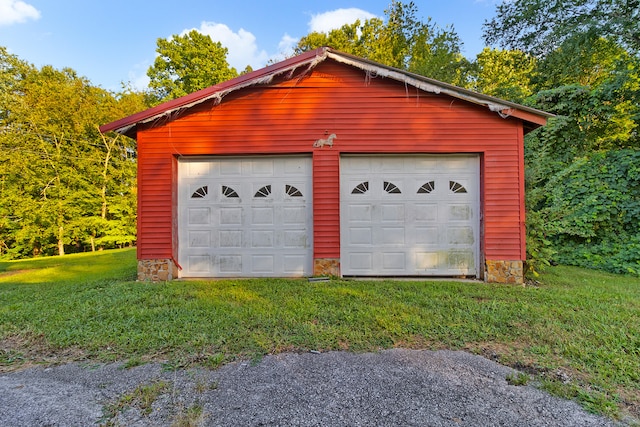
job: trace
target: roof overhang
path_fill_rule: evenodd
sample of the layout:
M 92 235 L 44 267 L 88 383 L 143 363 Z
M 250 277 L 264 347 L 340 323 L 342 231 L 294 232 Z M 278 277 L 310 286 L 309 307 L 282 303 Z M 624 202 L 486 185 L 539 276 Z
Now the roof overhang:
M 446 95 L 485 107 L 504 118 L 513 117 L 523 120 L 525 133 L 545 124 L 552 114 L 459 87 L 381 64 L 329 48 L 323 47 L 300 55 L 193 93 L 167 102 L 100 127 L 102 133 L 113 131 L 135 138 L 138 125 L 152 123 L 163 123 L 179 115 L 184 111 L 204 102 L 213 101 L 218 105 L 229 93 L 253 86 L 268 85 L 278 76 L 293 77 L 299 69 L 303 69 L 305 73 L 309 72 L 319 64 L 328 59 L 360 69 L 373 76 L 389 78 L 417 88 L 426 92 Z

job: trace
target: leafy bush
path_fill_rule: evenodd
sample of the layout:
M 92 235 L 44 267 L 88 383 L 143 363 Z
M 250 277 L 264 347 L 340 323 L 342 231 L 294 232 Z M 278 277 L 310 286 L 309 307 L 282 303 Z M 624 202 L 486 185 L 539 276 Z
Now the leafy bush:
M 528 211 L 527 215 L 526 232 L 526 249 L 525 276 L 532 278 L 538 277 L 540 272 L 550 265 L 550 261 L 556 252 L 553 248 L 553 244 L 549 239 L 547 235 L 546 225 L 544 215 L 539 211 Z
M 640 275 L 640 192 L 640 150 L 612 150 L 604 153 L 598 152 L 578 160 L 551 178 L 545 187 L 547 192 L 547 205 L 545 216 L 549 222 L 546 228 L 553 233 L 552 241 L 556 244 L 557 252 L 555 259 L 561 263 L 600 269 L 612 272 Z

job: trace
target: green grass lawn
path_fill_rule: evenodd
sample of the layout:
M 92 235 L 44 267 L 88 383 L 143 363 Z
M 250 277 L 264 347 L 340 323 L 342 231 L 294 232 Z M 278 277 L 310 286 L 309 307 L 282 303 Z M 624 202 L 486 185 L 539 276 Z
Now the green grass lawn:
M 227 361 L 285 351 L 332 350 L 371 351 L 394 347 L 434 349 L 463 349 L 486 356 L 530 374 L 532 380 L 556 394 L 578 400 L 590 410 L 616 416 L 626 412 L 640 419 L 640 279 L 569 267 L 553 267 L 540 277 L 540 285 L 523 287 L 472 282 L 434 281 L 371 281 L 337 280 L 313 283 L 306 280 L 260 279 L 205 281 L 177 281 L 158 284 L 135 282 L 135 250 L 123 250 L 20 261 L 0 262 L 0 370 L 9 370 L 32 364 L 84 359 L 105 361 L 123 360 L 132 365 L 149 360 L 161 360 L 172 368 L 196 364 L 215 367 Z

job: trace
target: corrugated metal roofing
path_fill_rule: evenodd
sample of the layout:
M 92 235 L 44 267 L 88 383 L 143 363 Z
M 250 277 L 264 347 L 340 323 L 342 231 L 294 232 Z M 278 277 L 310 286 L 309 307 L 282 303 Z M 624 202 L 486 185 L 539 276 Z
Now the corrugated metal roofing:
M 135 138 L 138 125 L 157 121 L 162 122 L 178 115 L 183 111 L 207 101 L 213 100 L 219 104 L 227 94 L 244 88 L 269 84 L 277 76 L 287 75 L 292 77 L 298 69 L 306 67 L 309 71 L 328 59 L 360 69 L 377 77 L 389 78 L 431 93 L 446 95 L 485 107 L 503 117 L 515 117 L 523 120 L 527 132 L 547 123 L 547 119 L 554 116 L 549 113 L 483 94 L 391 67 L 326 47 L 322 47 L 233 79 L 167 102 L 100 127 L 101 132 L 114 131 Z

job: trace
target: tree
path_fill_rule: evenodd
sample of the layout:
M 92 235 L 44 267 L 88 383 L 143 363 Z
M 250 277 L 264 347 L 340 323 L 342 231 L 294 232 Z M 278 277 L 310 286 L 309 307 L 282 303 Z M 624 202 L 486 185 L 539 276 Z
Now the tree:
M 294 54 L 298 55 L 304 52 L 325 46 L 329 46 L 335 49 L 358 56 L 365 57 L 373 60 L 376 55 L 380 45 L 373 48 L 371 41 L 379 31 L 383 24 L 381 20 L 377 18 L 373 18 L 362 23 L 358 20 L 351 24 L 346 24 L 339 28 L 331 30 L 327 33 L 321 32 L 312 32 L 301 38 L 294 49 Z
M 70 69 L 57 70 L 49 66 L 37 69 L 0 49 L 0 132 L 0 257 L 16 258 L 43 254 L 50 255 L 84 250 L 87 245 L 109 247 L 135 242 L 135 173 L 136 169 L 135 141 L 118 135 L 101 135 L 97 126 L 145 108 L 143 93 L 125 93 L 117 96 L 93 85 Z
M 540 91 L 529 99 L 533 106 L 557 114 L 546 126 L 529 134 L 525 139 L 527 222 L 528 251 L 534 262 L 553 258 L 559 262 L 604 269 L 609 271 L 640 274 L 637 263 L 640 252 L 640 230 L 637 226 L 638 204 L 638 157 L 640 153 L 640 139 L 638 123 L 640 116 L 640 80 L 638 59 L 617 53 L 617 59 L 602 62 L 604 68 L 578 72 L 587 85 L 570 84 Z M 572 82 L 570 75 L 554 74 L 561 82 Z
M 461 54 L 462 43 L 452 27 L 441 29 L 429 19 L 425 22 L 417 18 L 418 8 L 413 2 L 407 4 L 394 0 L 384 14 L 387 16 L 386 22 L 376 17 L 362 22 L 358 21 L 324 33 L 312 32 L 301 39 L 294 50 L 296 54 L 324 46 L 329 46 L 338 50 L 375 61 L 389 66 L 405 70 L 450 83 L 464 84 L 468 62 Z
M 472 87 L 479 92 L 515 102 L 521 103 L 533 93 L 532 80 L 536 72 L 536 59 L 521 51 L 514 51 L 485 48 L 482 52 L 477 55 L 474 67 Z
M 614 75 L 621 72 L 626 73 L 621 69 L 633 66 L 634 58 L 624 48 L 614 41 L 596 35 L 592 39 L 586 40 L 581 43 L 568 43 L 549 53 L 538 61 L 538 70 L 533 79 L 539 90 L 551 89 L 566 85 L 578 84 L 582 86 L 594 88 L 599 87 Z
M 529 81 L 535 95 L 524 101 L 535 107 L 557 114 L 546 126 L 531 133 L 525 139 L 527 238 L 534 264 L 555 252 L 557 261 L 621 272 L 638 272 L 637 266 L 628 257 L 637 257 L 639 252 L 632 247 L 640 242 L 639 229 L 620 224 L 622 212 L 632 208 L 635 201 L 623 193 L 637 187 L 635 162 L 640 145 L 638 130 L 640 115 L 640 80 L 638 74 L 640 55 L 640 34 L 637 27 L 640 16 L 640 0 L 515 0 L 499 4 L 495 18 L 484 24 L 484 38 L 487 43 L 520 50 L 536 58 L 537 66 Z M 613 185 L 616 180 L 626 183 L 621 186 Z
M 430 25 L 430 20 L 427 25 L 423 26 L 417 34 L 412 45 L 408 67 L 408 71 L 441 81 L 461 86 L 467 86 L 471 65 L 468 60 L 461 54 L 462 43 L 452 26 L 442 30 Z
M 592 39 L 594 35 L 611 39 L 635 54 L 640 53 L 640 33 L 637 28 L 640 17 L 640 0 L 516 0 L 500 3 L 497 7 L 496 16 L 484 24 L 484 38 L 488 45 L 496 44 L 502 47 L 521 50 L 537 56 L 548 54 L 569 42 L 573 44 L 584 44 L 585 39 Z
M 153 65 L 148 69 L 147 74 L 150 79 L 149 87 L 153 93 L 154 103 L 158 103 L 177 98 L 230 79 L 238 75 L 237 71 L 228 64 L 227 59 L 228 49 L 222 46 L 220 42 L 213 42 L 210 36 L 202 34 L 195 29 L 182 36 L 176 34 L 167 39 L 158 38 L 156 51 L 158 54 Z

